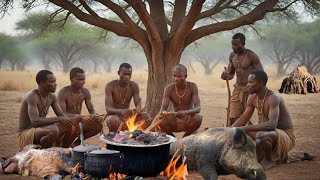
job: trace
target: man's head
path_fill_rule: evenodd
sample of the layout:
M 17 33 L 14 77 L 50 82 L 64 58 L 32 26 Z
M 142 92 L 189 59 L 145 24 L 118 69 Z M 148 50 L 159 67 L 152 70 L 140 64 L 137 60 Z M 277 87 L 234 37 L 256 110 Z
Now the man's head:
M 237 33 L 233 35 L 231 43 L 232 44 L 232 48 L 234 52 L 234 53 L 238 54 L 236 53 L 240 53 L 244 51 L 245 42 L 246 38 L 245 38 L 244 34 L 240 33 Z
M 254 70 L 253 73 L 252 71 L 248 77 L 248 82 L 247 86 L 250 94 L 253 94 L 259 91 L 266 86 L 268 79 L 268 77 L 266 73 L 262 70 Z
M 36 81 L 38 85 L 38 86 L 43 88 L 47 91 L 53 93 L 55 92 L 57 86 L 56 81 L 56 79 L 52 72 L 48 70 L 41 70 L 37 73 L 36 77 Z
M 187 69 L 184 65 L 180 64 L 178 64 L 174 66 L 173 69 L 173 78 L 175 83 L 178 84 L 185 83 L 187 76 Z
M 75 67 L 70 70 L 70 77 L 71 85 L 74 86 L 78 88 L 82 88 L 84 86 L 85 82 L 85 77 L 86 79 L 85 73 L 82 69 L 78 67 Z
M 118 75 L 119 75 L 120 80 L 125 81 L 129 81 L 131 78 L 132 72 L 132 68 L 130 64 L 126 63 L 122 63 L 119 67 Z

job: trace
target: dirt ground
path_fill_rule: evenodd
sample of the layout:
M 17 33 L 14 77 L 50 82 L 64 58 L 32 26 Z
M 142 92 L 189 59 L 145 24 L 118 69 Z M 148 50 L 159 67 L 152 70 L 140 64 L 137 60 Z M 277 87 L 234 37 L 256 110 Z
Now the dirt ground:
M 316 155 L 316 159 L 312 161 L 298 161 L 281 165 L 266 171 L 268 179 L 274 180 L 275 179 L 299 179 L 303 180 L 320 179 L 320 159 L 319 161 L 320 153 L 320 94 L 294 95 L 281 94 L 287 104 L 293 120 L 296 133 L 297 141 L 296 145 L 290 154 L 292 156 L 306 152 Z M 0 91 L 0 156 L 11 156 L 18 151 L 17 140 L 18 113 L 22 98 L 26 92 L 16 91 Z M 226 87 L 214 87 L 214 84 L 202 86 L 198 84 L 199 88 L 199 93 L 201 100 L 202 110 L 201 112 L 204 117 L 200 130 L 201 132 L 207 127 L 221 127 L 225 122 L 227 99 Z M 91 92 L 94 104 L 97 112 L 102 113 L 104 112 L 104 96 L 103 87 L 92 90 Z M 34 177 L 24 177 L 13 175 L 0 175 L 0 179 L 41 179 Z M 198 173 L 194 172 L 190 172 L 187 178 L 193 180 L 202 179 Z M 99 141 L 98 136 L 85 140 L 89 143 L 104 145 L 103 143 Z M 232 175 L 227 176 L 220 176 L 219 179 L 239 179 Z M 145 88 L 142 87 L 141 93 L 144 94 Z M 52 111 L 49 115 L 53 116 Z

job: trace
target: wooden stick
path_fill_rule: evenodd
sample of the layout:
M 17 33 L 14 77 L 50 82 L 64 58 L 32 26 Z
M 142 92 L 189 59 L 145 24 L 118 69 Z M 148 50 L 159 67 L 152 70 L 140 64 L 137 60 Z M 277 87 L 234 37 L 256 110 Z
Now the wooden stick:
M 231 96 L 231 92 L 229 82 L 229 75 L 227 75 L 226 83 L 227 85 L 228 97 L 228 101 L 227 114 L 227 118 L 226 127 L 230 127 L 231 126 L 230 117 L 230 106 Z M 227 70 L 226 66 L 225 68 L 224 66 L 225 71 Z
M 124 121 L 121 120 L 120 124 L 117 131 L 116 132 L 116 133 L 120 133 L 121 130 L 124 124 Z

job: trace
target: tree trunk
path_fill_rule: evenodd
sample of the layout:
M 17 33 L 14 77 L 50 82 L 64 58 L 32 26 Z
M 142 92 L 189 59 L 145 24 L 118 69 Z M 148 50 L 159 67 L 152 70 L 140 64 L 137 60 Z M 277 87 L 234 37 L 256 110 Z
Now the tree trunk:
M 2 62 L 4 61 L 0 60 L 0 71 L 2 68 Z
M 283 64 L 278 61 L 277 70 L 277 74 L 280 75 L 285 75 L 286 71 L 285 73 L 284 67 L 284 64 Z

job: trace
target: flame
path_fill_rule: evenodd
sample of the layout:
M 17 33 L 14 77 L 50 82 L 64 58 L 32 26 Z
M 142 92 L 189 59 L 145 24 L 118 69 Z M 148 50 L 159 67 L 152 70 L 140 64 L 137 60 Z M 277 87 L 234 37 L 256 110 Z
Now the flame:
M 78 162 L 71 170 L 72 173 L 78 173 L 80 166 L 80 165 Z
M 183 160 L 181 165 L 178 167 L 176 167 L 177 161 L 180 159 L 181 155 L 180 155 L 177 157 L 176 157 L 178 153 L 182 147 L 182 145 L 180 145 L 180 146 L 175 152 L 166 169 L 160 173 L 160 175 L 168 177 L 171 180 L 175 179 L 182 180 L 186 180 L 186 175 L 188 175 L 187 166 L 185 163 L 187 157 L 183 156 Z M 184 144 L 184 148 L 183 151 L 185 151 L 186 147 Z
M 109 174 L 109 179 L 112 180 L 120 180 L 125 178 L 126 176 L 127 175 L 123 174 L 113 172 Z
M 136 122 L 135 122 L 137 115 L 137 113 L 134 113 L 133 115 L 126 120 L 126 124 L 128 128 L 128 131 L 141 130 L 142 130 L 142 126 L 144 125 L 145 121 L 143 120 Z

